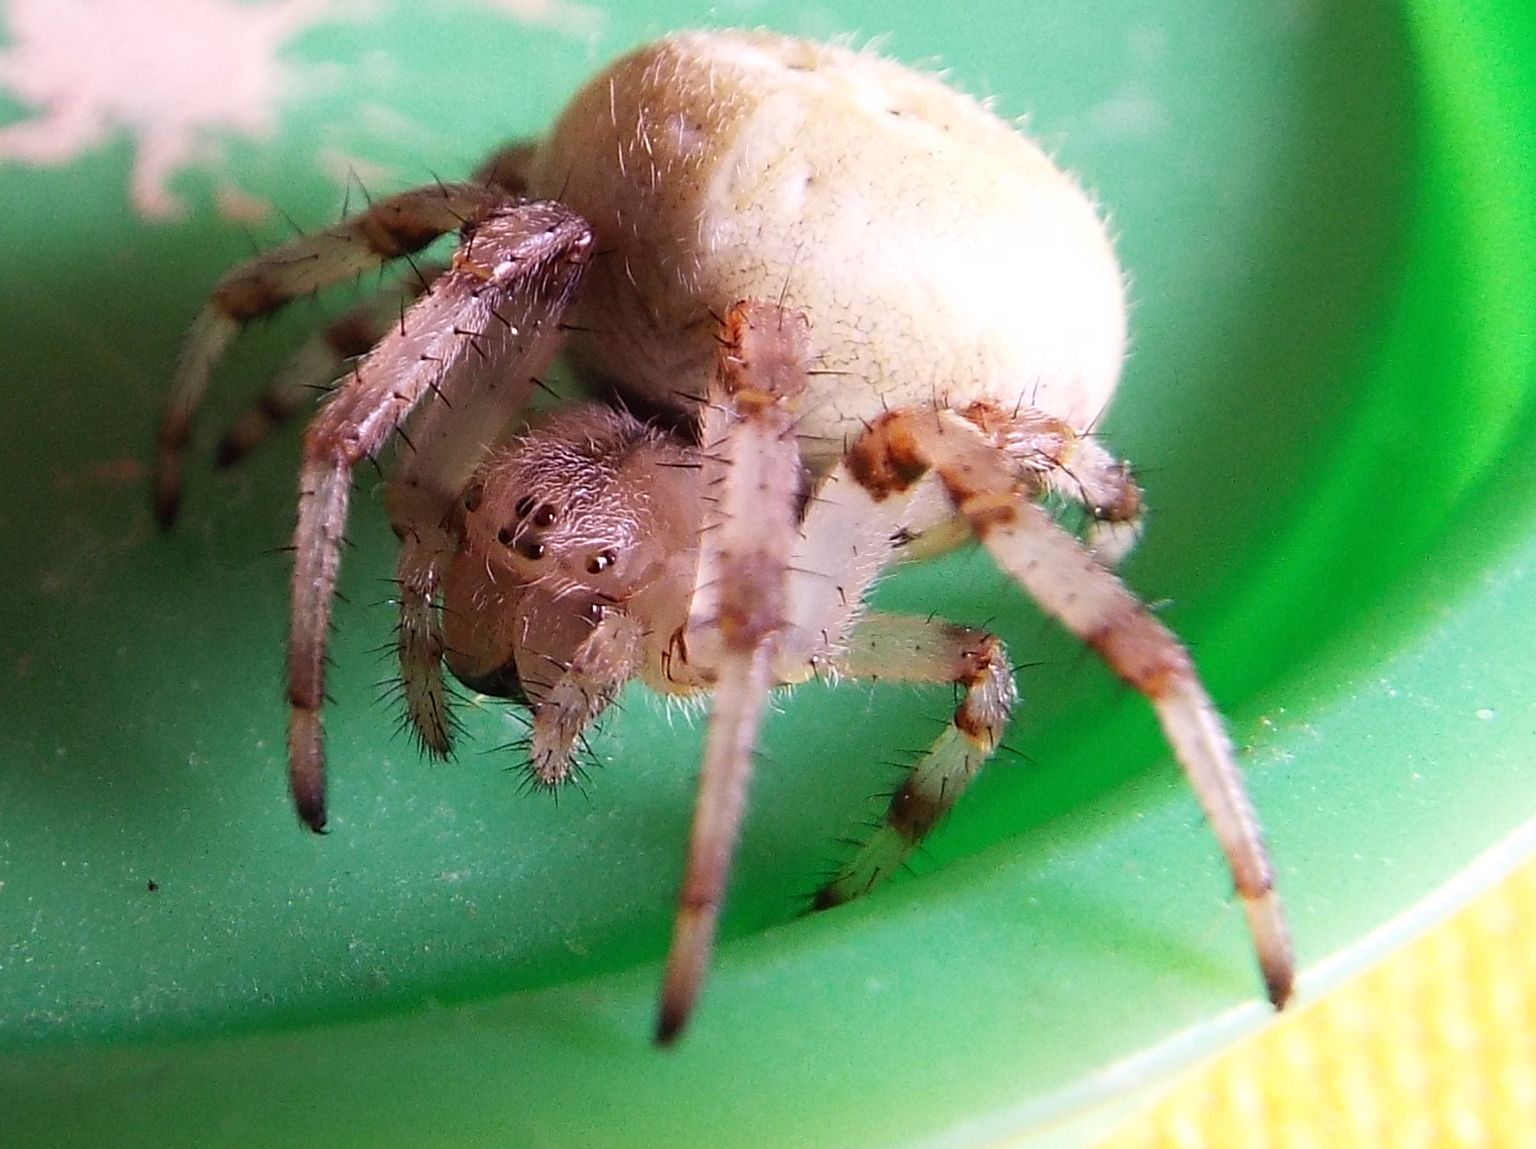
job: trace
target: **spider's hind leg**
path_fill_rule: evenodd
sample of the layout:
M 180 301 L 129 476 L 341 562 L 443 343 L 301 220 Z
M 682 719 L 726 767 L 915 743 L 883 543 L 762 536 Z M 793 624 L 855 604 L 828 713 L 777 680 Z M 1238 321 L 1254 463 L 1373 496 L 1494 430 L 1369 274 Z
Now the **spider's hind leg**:
M 1183 645 L 1086 545 L 1053 521 L 1031 498 L 1038 492 L 1021 479 L 988 430 L 965 411 L 907 409 L 882 415 L 852 449 L 853 471 L 877 499 L 899 494 L 930 471 L 937 475 L 956 511 L 997 561 L 1044 610 L 1092 648 L 1118 676 L 1148 699 L 1223 848 L 1246 913 L 1270 999 L 1279 1008 L 1291 996 L 1295 963 L 1283 910 L 1273 887 L 1273 873 L 1260 828 L 1219 715 Z

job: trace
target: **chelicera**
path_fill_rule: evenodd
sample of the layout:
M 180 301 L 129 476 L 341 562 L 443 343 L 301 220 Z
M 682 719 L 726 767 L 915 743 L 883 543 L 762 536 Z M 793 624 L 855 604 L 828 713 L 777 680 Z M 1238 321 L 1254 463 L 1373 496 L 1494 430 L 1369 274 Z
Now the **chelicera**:
M 447 755 L 455 740 L 444 670 L 472 688 L 530 708 L 533 777 L 553 787 L 570 778 L 573 744 L 632 678 L 668 695 L 712 696 L 701 785 L 658 1021 L 658 1041 L 676 1038 L 704 982 L 760 724 L 772 689 L 822 675 L 951 682 L 961 694 L 951 721 L 893 795 L 884 821 L 816 898 L 825 907 L 865 893 L 892 872 L 950 808 L 998 746 L 1016 699 L 1008 656 L 994 635 L 932 617 L 879 614 L 864 607 L 871 585 L 898 554 L 974 537 L 1033 599 L 1150 701 L 1227 854 L 1272 1002 L 1283 1006 L 1293 987 L 1293 955 L 1262 837 L 1219 715 L 1183 646 L 1112 571 L 1140 532 L 1143 500 L 1129 468 L 1089 433 L 1118 383 L 1125 346 L 1124 280 L 1095 204 L 1024 135 L 945 83 L 869 53 L 753 32 L 695 32 L 670 36 L 617 60 L 578 91 L 544 141 L 499 152 L 473 180 L 411 190 L 236 268 L 221 281 L 188 335 L 161 429 L 156 496 L 162 522 L 174 519 L 191 421 L 215 364 L 246 321 L 458 232 L 450 266 L 423 268 L 318 339 L 226 439 L 221 456 L 237 458 L 347 356 L 360 356 L 307 427 L 301 472 L 288 669 L 290 783 L 300 818 L 318 832 L 326 823 L 323 711 L 326 641 L 354 470 L 398 441 L 387 502 L 400 545 L 398 654 L 408 722 L 431 754 Z M 582 401 L 529 425 L 525 409 L 539 377 L 562 350 L 576 372 L 613 390 L 621 404 Z M 1086 529 L 1074 535 L 1038 504 L 1048 494 L 1084 507 Z

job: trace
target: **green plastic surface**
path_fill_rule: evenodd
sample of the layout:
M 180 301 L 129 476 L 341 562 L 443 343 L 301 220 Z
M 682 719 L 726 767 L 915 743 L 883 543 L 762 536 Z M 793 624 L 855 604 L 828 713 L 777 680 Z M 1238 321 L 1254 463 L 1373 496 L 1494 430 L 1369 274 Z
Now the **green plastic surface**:
M 122 136 L 55 170 L 0 165 L 0 413 L 0 963 L 0 1145 L 971 1145 L 1027 1133 L 1069 1141 L 1097 1108 L 1268 1016 L 1223 864 L 1143 705 L 1053 630 L 973 551 L 899 574 L 880 589 L 881 604 L 997 627 L 1016 654 L 1025 701 L 1009 745 L 906 879 L 857 905 L 809 919 L 796 914 L 847 833 L 952 705 L 946 690 L 804 687 L 770 721 L 716 971 L 687 1040 L 666 1055 L 647 1044 L 696 774 L 700 728 L 634 692 L 592 742 L 602 768 L 560 804 L 522 794 L 499 705 L 468 709 L 468 747 L 451 766 L 428 766 L 379 700 L 392 544 L 373 486 L 361 485 L 334 650 L 332 834 L 300 832 L 283 787 L 285 557 L 296 452 L 291 432 L 237 473 L 193 469 L 184 522 L 169 536 L 153 528 L 140 472 L 180 333 L 222 268 L 250 253 L 250 240 L 212 204 L 231 185 L 313 227 L 340 209 L 336 155 L 355 158 L 370 193 L 464 172 L 498 140 L 537 133 L 583 76 L 616 52 L 670 28 L 729 21 L 815 35 L 883 33 L 890 54 L 940 64 L 1038 134 L 1108 205 L 1133 282 L 1135 350 L 1105 437 L 1140 467 L 1154 515 L 1127 577 L 1187 639 L 1234 725 L 1313 991 L 1365 954 L 1357 942 L 1535 815 L 1536 419 L 1536 28 L 1524 3 L 968 3 L 959 15 L 940 6 L 654 4 L 577 11 L 562 29 L 523 28 L 491 3 L 366 5 L 293 39 L 284 57 L 309 80 L 267 142 L 231 141 L 220 174 L 182 176 L 183 219 L 146 223 L 127 205 L 131 144 Z M 257 330 L 229 365 L 205 432 L 240 406 L 295 337 L 346 297 Z M 0 123 L 32 114 L 0 96 Z

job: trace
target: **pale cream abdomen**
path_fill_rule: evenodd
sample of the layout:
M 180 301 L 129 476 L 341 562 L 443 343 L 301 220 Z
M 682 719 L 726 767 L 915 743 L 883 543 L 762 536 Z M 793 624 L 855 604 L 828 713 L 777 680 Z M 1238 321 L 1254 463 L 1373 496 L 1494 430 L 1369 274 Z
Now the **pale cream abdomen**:
M 1102 415 L 1118 378 L 1126 338 L 1122 277 L 1098 214 L 1081 190 L 1028 139 L 975 102 L 929 77 L 872 55 L 758 33 L 692 33 L 661 41 L 617 62 L 577 94 L 539 155 L 533 175 L 535 195 L 557 196 L 596 225 L 599 251 L 580 304 L 572 350 L 577 362 L 661 403 L 680 392 L 702 397 L 714 362 L 715 319 L 739 298 L 779 299 L 810 316 L 824 384 L 806 404 L 803 445 L 813 463 L 831 462 L 850 435 L 883 409 L 948 396 L 951 406 L 988 398 L 1012 407 L 1021 401 L 1083 429 Z

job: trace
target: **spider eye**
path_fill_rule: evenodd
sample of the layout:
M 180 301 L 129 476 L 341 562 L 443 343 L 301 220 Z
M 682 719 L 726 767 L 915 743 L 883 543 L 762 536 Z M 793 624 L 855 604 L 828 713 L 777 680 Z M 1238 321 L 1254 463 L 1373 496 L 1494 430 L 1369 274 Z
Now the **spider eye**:
M 524 518 L 533 510 L 535 503 L 534 499 L 530 496 L 524 496 L 518 500 L 514 507 L 514 512 L 519 519 Z
M 587 561 L 586 568 L 589 574 L 599 574 L 611 567 L 616 561 L 616 554 L 610 549 L 606 549 L 591 556 Z
M 529 560 L 537 560 L 542 558 L 546 549 L 543 544 L 532 540 L 524 540 L 517 545 L 516 549 L 518 554 Z
M 538 527 L 548 527 L 554 524 L 558 515 L 552 504 L 545 503 L 538 508 L 533 517 L 532 523 Z
M 503 546 L 510 546 L 514 539 L 515 535 L 512 527 L 502 527 L 497 534 L 497 541 Z
M 480 483 L 473 483 L 465 490 L 463 498 L 463 506 L 467 512 L 472 513 L 478 510 L 482 502 L 484 493 L 484 485 Z

